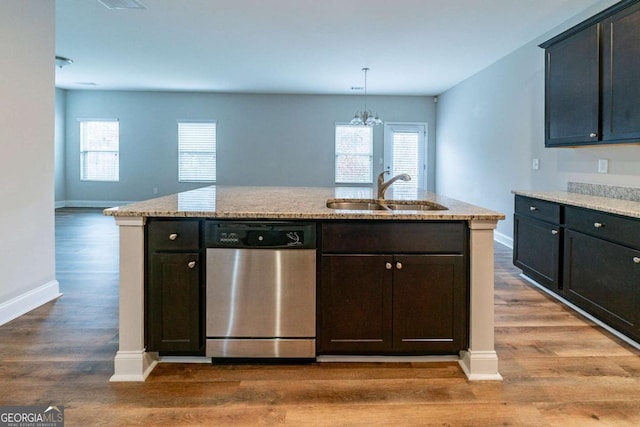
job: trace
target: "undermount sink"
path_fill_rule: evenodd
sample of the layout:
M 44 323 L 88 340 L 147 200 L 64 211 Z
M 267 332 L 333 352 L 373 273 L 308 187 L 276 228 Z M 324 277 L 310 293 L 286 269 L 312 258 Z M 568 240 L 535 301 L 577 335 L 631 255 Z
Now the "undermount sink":
M 326 204 L 327 207 L 332 209 L 351 210 L 382 210 L 387 211 L 394 210 L 417 210 L 421 211 L 430 210 L 447 210 L 446 207 L 433 202 L 418 200 L 407 201 L 387 200 L 380 201 L 373 199 L 358 200 L 348 199 L 329 199 Z

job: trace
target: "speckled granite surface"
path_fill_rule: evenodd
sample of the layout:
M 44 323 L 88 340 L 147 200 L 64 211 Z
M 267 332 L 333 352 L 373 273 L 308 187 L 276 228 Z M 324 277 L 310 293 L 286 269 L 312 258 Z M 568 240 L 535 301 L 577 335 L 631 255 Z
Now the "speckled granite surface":
M 607 185 L 575 182 L 569 182 L 567 188 L 568 192 L 617 199 L 640 202 L 640 188 Z
M 445 206 L 447 210 L 398 210 L 394 211 L 380 210 L 339 210 L 326 208 L 327 199 L 354 199 L 358 200 L 375 198 L 375 190 L 367 187 L 341 187 L 331 188 L 309 187 L 260 187 L 211 186 L 104 210 L 105 215 L 121 217 L 185 217 L 259 219 L 362 219 L 385 220 L 501 220 L 505 218 L 504 214 L 493 211 L 428 192 L 411 193 L 396 191 L 391 187 L 386 195 L 386 200 L 424 200 Z
M 519 195 L 560 203 L 567 205 L 582 207 L 636 218 L 640 218 L 640 202 L 635 201 L 615 199 L 613 198 L 559 191 L 524 191 L 514 190 L 513 193 Z

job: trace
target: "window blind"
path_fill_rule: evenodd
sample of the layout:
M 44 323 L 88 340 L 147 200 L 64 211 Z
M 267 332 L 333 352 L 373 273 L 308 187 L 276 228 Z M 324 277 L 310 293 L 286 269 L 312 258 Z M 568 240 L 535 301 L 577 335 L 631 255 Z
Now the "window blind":
M 335 132 L 335 182 L 352 184 L 367 183 L 372 183 L 372 162 L 373 158 L 372 153 L 373 143 L 372 145 L 373 134 L 372 127 L 347 125 L 336 125 Z
M 80 177 L 82 181 L 119 181 L 119 122 L 116 120 L 81 120 L 80 125 Z
M 178 173 L 180 182 L 214 182 L 216 178 L 216 122 L 178 122 Z
M 404 173 L 411 175 L 412 181 L 399 181 L 394 184 L 395 188 L 416 189 L 419 185 L 419 134 L 416 132 L 393 132 L 393 175 Z

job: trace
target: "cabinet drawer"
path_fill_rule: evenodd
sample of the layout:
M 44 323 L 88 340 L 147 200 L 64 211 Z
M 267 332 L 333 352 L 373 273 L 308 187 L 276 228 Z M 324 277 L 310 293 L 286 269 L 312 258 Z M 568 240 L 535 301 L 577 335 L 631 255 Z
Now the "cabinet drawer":
M 557 224 L 561 224 L 561 206 L 557 203 L 516 195 L 515 200 L 515 213 L 524 216 Z
M 619 243 L 636 249 L 640 249 L 640 220 L 622 217 L 612 214 L 581 208 L 566 206 L 565 211 L 566 227 L 592 236 Z
M 468 235 L 466 222 L 423 222 L 419 223 L 377 222 L 347 222 L 323 223 L 321 232 L 322 240 L 321 247 L 323 252 L 332 253 L 447 253 L 466 254 Z
M 147 227 L 149 250 L 154 251 L 194 250 L 198 250 L 200 246 L 200 221 L 196 220 L 150 220 Z

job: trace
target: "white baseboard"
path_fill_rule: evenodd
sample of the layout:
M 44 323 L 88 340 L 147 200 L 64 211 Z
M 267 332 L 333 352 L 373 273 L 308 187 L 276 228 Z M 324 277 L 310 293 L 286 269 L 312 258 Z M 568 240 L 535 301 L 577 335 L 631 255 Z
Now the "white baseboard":
M 0 304 L 0 325 L 3 325 L 32 310 L 61 296 L 59 289 L 59 283 L 56 279 L 45 284 Z
M 74 208 L 108 208 L 126 205 L 128 204 L 135 203 L 132 201 L 107 201 L 85 200 L 67 200 L 63 201 L 55 201 L 55 208 L 63 208 L 67 207 Z
M 494 239 L 495 241 L 504 245 L 511 249 L 513 249 L 513 238 L 506 235 L 502 233 L 495 231 L 494 234 Z

